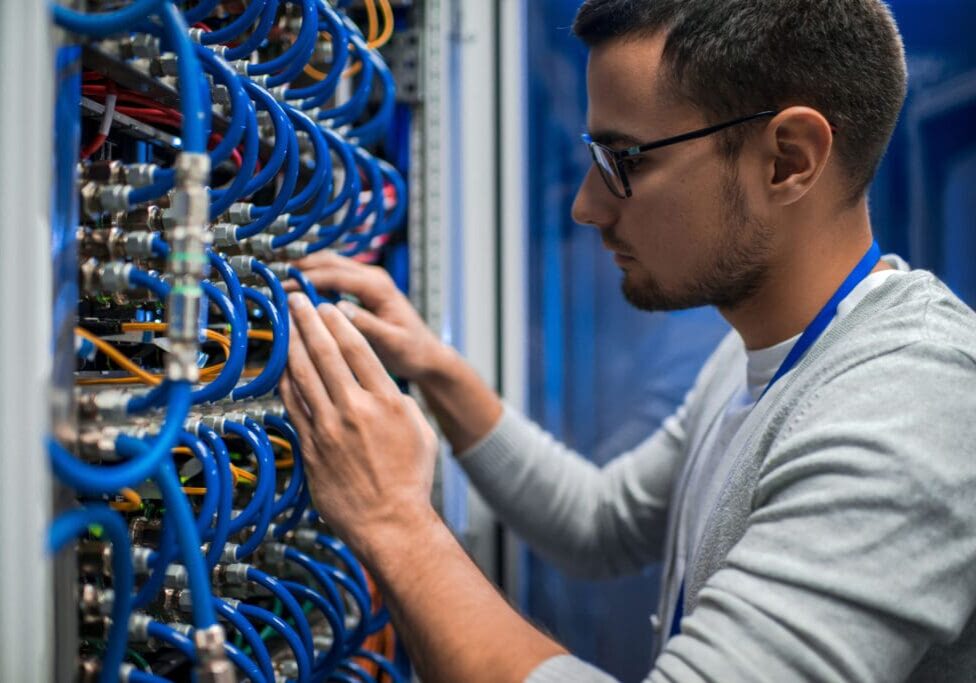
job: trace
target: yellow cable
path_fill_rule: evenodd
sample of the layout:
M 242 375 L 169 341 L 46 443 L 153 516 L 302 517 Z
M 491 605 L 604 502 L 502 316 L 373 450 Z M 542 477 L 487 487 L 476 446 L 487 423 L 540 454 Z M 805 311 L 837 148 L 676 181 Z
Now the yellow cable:
M 183 487 L 182 490 L 186 495 L 191 496 L 201 496 L 206 495 L 207 491 L 207 487 Z
M 87 379 L 76 381 L 78 386 L 121 384 L 142 384 L 159 385 L 165 377 L 161 374 L 149 373 L 134 363 L 114 346 L 91 333 L 83 328 L 77 327 L 75 333 L 87 339 L 122 368 L 135 376 L 123 378 Z M 130 323 L 122 323 L 122 332 L 134 332 L 143 331 L 164 332 L 169 329 L 165 323 Z M 230 341 L 228 337 L 207 328 L 204 336 L 220 345 L 226 359 L 231 355 Z M 225 364 L 222 363 L 202 369 L 201 379 L 213 379 Z
M 388 43 L 394 32 L 394 17 L 392 7 L 389 0 L 378 0 L 380 4 L 383 15 L 384 23 L 384 28 L 381 34 L 373 42 L 369 42 L 368 45 L 371 49 L 376 49 L 383 46 Z
M 275 465 L 276 469 L 284 469 L 289 468 L 294 466 L 294 462 L 293 458 L 286 458 L 288 459 L 279 460 L 275 461 Z
M 141 379 L 144 384 L 157 385 L 162 382 L 161 377 L 147 372 L 133 362 L 112 345 L 85 329 L 80 327 L 75 327 L 75 334 L 88 340 L 123 369 Z
M 269 434 L 268 437 L 270 441 L 274 444 L 279 446 L 285 449 L 291 453 L 292 449 L 290 442 L 285 439 L 284 438 Z
M 116 511 L 125 512 L 133 512 L 142 509 L 142 500 L 140 495 L 134 490 L 128 488 L 124 488 L 120 490 L 119 494 L 127 500 L 123 501 L 114 501 L 109 503 L 109 506 Z
M 387 0 L 378 0 L 383 17 L 384 25 L 382 32 L 377 35 L 378 25 L 377 10 L 373 0 L 364 0 L 367 14 L 368 27 L 367 38 L 367 46 L 371 49 L 377 49 L 387 44 L 394 33 L 395 19 L 391 3 Z M 304 67 L 304 73 L 316 80 L 321 81 L 327 77 L 327 73 L 323 72 L 309 64 Z M 342 78 L 349 78 L 359 73 L 362 69 L 362 62 L 361 59 L 343 71 Z M 331 35 L 323 32 L 322 37 L 327 40 L 331 40 Z

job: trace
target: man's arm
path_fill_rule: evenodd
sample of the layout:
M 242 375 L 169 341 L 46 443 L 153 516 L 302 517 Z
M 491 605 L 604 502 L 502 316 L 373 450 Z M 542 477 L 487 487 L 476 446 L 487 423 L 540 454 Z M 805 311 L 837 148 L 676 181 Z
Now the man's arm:
M 340 302 L 339 306 L 393 373 L 416 382 L 475 487 L 479 490 L 498 516 L 547 558 L 576 575 L 611 576 L 639 569 L 661 553 L 671 481 L 685 451 L 682 413 L 635 450 L 617 458 L 602 470 L 514 411 L 504 410 L 498 397 L 457 353 L 433 335 L 385 271 L 324 251 L 297 263 L 318 289 L 339 291 L 356 296 L 362 305 Z
M 301 439 L 305 468 L 316 509 L 337 534 L 346 541 L 378 581 L 413 660 L 423 678 L 430 681 L 521 682 L 541 662 L 566 651 L 520 618 L 479 572 L 432 509 L 429 501 L 437 440 L 414 401 L 401 395 L 364 339 L 334 307 L 327 306 L 316 312 L 302 295 L 292 297 L 292 332 L 287 373 L 281 384 L 281 395 Z

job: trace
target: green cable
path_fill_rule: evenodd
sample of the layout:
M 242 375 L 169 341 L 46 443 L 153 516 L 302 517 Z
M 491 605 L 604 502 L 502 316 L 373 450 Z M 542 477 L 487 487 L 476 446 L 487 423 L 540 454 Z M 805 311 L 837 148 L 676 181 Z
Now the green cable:
M 130 648 L 127 651 L 127 656 L 133 660 L 146 672 L 151 672 L 151 668 L 147 660 L 134 650 Z

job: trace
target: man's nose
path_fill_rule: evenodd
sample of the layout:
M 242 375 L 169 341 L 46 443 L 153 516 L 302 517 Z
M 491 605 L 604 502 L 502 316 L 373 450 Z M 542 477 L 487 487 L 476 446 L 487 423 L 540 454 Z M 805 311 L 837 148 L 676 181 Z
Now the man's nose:
M 609 201 L 614 199 L 596 169 L 592 165 L 581 182 L 572 206 L 571 214 L 574 221 L 583 225 L 589 225 L 599 229 L 603 228 L 613 223 L 612 208 Z

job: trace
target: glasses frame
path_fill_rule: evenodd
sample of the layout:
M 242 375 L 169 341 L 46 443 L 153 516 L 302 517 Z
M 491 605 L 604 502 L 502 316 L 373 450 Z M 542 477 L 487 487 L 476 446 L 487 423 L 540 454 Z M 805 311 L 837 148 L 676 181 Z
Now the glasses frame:
M 631 184 L 621 161 L 657 149 L 687 141 L 706 137 L 725 129 L 759 119 L 776 116 L 780 111 L 774 110 L 767 110 L 758 113 L 717 124 L 697 130 L 618 150 L 593 140 L 589 133 L 582 133 L 582 140 L 589 148 L 593 161 L 606 185 L 612 194 L 621 199 L 626 199 L 632 196 Z M 623 185 L 625 192 L 623 196 L 614 189 L 612 179 L 608 178 L 604 169 L 597 158 L 597 148 L 607 153 L 614 163 L 614 168 Z

